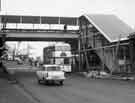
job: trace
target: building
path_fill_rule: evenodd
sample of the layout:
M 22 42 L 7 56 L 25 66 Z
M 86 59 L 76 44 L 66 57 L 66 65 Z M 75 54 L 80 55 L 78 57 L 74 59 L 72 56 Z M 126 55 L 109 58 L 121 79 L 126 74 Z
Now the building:
M 90 14 L 91 15 L 82 15 L 79 19 L 80 28 L 79 45 L 79 69 L 84 71 L 84 69 L 80 69 L 85 67 L 85 71 L 93 70 L 104 70 L 111 73 L 126 72 L 132 72 L 134 71 L 132 67 L 131 69 L 131 56 L 129 47 L 129 37 L 128 39 L 129 34 L 133 33 L 134 32 L 127 24 L 122 21 L 117 17 L 113 15 L 93 14 L 94 15 Z

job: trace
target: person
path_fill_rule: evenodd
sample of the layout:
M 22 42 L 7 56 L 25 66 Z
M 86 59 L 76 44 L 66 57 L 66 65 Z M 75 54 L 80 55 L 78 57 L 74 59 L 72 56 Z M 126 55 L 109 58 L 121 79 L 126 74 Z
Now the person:
M 7 74 L 8 74 L 8 72 L 6 66 L 3 64 L 2 59 L 1 57 L 0 60 L 0 70 L 1 68 L 3 72 Z
M 64 32 L 67 32 L 67 24 L 65 24 L 64 27 Z
M 38 66 L 38 60 L 34 60 L 36 61 L 34 62 L 36 67 Z
M 33 59 L 29 58 L 29 62 L 32 67 L 32 60 Z

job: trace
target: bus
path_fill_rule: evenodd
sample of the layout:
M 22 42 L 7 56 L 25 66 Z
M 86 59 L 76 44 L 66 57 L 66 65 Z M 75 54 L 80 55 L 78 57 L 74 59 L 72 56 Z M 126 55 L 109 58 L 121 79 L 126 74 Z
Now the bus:
M 56 45 L 45 47 L 43 50 L 43 64 L 55 64 L 60 65 L 62 71 L 63 70 L 65 72 L 70 72 L 72 71 L 71 67 L 72 68 L 71 66 L 72 62 L 72 56 L 71 49 L 70 45 L 66 44 L 61 44 L 63 45 Z

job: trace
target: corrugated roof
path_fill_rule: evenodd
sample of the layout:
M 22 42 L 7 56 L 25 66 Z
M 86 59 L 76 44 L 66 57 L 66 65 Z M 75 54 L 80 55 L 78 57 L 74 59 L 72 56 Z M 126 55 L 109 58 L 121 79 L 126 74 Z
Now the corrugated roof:
M 133 30 L 130 26 L 125 23 L 120 19 L 116 16 L 115 15 L 111 15 L 97 14 L 91 14 L 93 15 L 89 14 L 91 15 L 84 15 L 90 22 L 91 23 L 107 38 L 110 42 L 114 42 L 120 40 L 126 40 L 130 33 L 134 32 Z

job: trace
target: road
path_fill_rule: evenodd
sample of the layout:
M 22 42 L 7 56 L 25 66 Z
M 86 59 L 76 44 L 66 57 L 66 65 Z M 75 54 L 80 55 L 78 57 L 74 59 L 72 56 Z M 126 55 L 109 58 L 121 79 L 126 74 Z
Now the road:
M 20 72 L 16 73 L 16 75 L 17 78 L 24 87 L 32 96 L 38 100 L 39 100 L 39 103 L 135 103 L 135 83 L 133 82 L 124 81 L 116 80 L 106 80 L 85 78 L 77 75 L 74 75 L 68 76 L 66 80 L 65 81 L 63 86 L 56 85 L 52 85 L 38 84 L 35 74 L 36 73 L 25 73 Z

